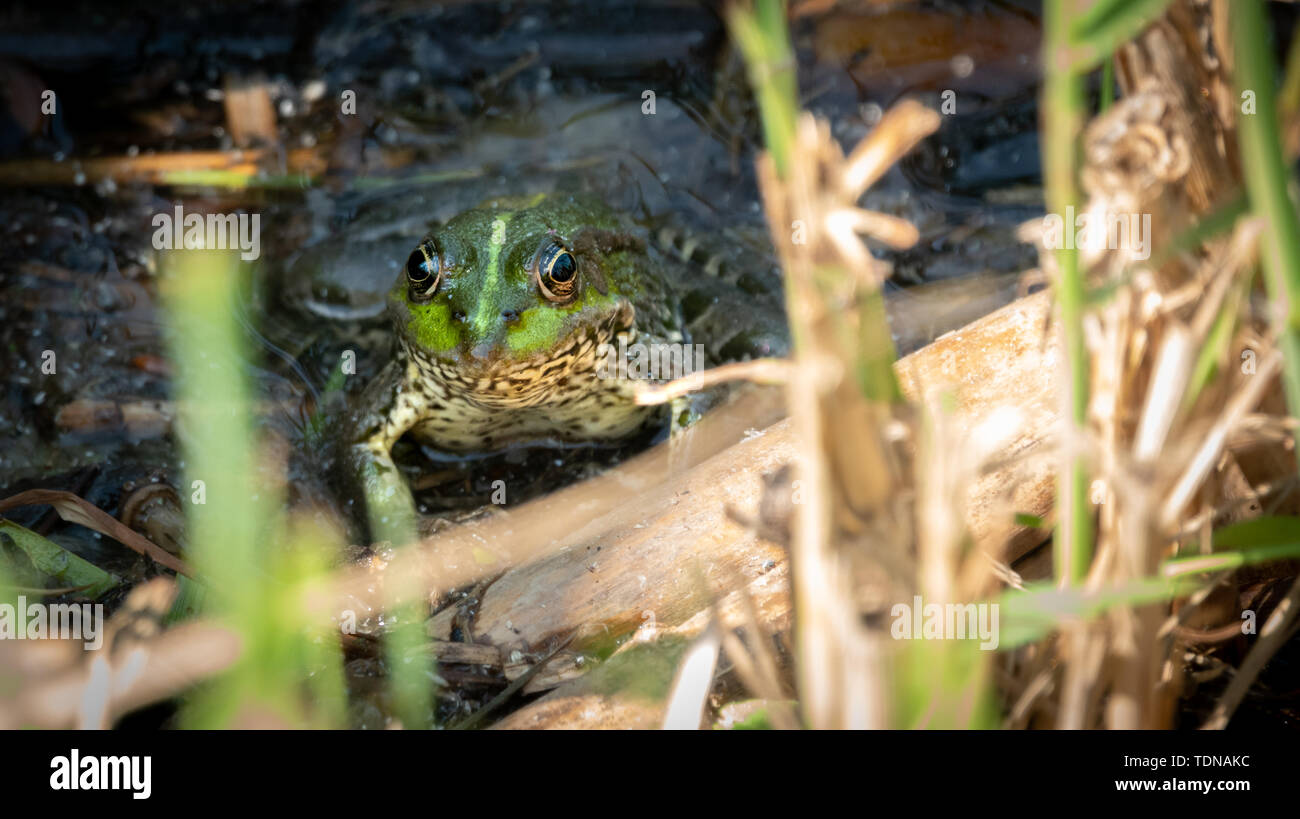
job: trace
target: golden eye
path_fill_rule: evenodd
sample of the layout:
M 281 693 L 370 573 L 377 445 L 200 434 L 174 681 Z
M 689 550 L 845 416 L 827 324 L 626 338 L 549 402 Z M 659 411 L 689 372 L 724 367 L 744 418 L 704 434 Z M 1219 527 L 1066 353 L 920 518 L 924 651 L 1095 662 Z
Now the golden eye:
M 435 293 L 442 277 L 442 271 L 439 252 L 435 244 L 431 239 L 425 239 L 408 257 L 405 267 L 409 295 L 412 301 L 428 301 Z
M 545 297 L 554 302 L 562 303 L 570 300 L 577 294 L 578 272 L 578 263 L 575 255 L 557 241 L 548 241 L 539 251 L 534 263 L 535 274 L 539 288 Z

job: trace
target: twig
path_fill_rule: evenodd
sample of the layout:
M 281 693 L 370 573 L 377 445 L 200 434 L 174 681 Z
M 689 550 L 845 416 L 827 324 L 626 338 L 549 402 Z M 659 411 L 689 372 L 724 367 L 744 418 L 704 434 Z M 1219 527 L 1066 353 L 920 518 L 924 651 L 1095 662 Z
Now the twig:
M 1225 727 L 1260 672 L 1273 656 L 1289 638 L 1300 606 L 1300 578 L 1292 584 L 1287 594 L 1262 627 L 1259 636 L 1210 716 L 1202 727 L 1208 730 L 1217 730 Z

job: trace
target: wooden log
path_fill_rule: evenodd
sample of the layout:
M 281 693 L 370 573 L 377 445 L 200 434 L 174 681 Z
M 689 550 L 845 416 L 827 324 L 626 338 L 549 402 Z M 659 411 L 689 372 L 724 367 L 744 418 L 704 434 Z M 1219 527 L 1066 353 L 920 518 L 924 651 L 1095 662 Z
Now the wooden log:
M 627 639 L 648 622 L 676 638 L 689 639 L 706 626 L 709 603 L 744 583 L 760 599 L 759 620 L 765 628 L 782 629 L 789 617 L 785 549 L 758 537 L 727 515 L 728 507 L 755 516 L 763 488 L 762 476 L 795 458 L 799 450 L 788 421 L 782 421 L 699 464 L 673 482 L 669 503 L 651 507 L 642 521 L 579 542 L 564 551 L 508 570 L 485 590 L 471 630 L 472 640 L 496 645 L 506 653 L 536 651 L 579 628 L 583 633 L 524 690 L 542 690 L 568 679 L 559 688 L 506 720 L 503 727 L 601 727 L 652 724 L 661 712 L 641 698 L 626 699 L 606 678 L 620 676 L 619 666 L 577 679 L 582 652 Z M 1054 471 L 1046 446 L 1057 419 L 1053 382 L 1060 351 L 1047 330 L 1048 296 L 1044 293 L 1019 300 L 899 361 L 895 366 L 904 390 L 914 401 L 940 389 L 956 398 L 956 422 L 971 429 L 1007 406 L 1020 410 L 1022 422 L 1001 463 L 972 484 L 965 515 L 975 545 L 1010 561 L 1041 541 L 1041 534 L 1015 522 L 1015 512 L 1047 518 L 1052 506 Z M 448 640 L 455 612 L 444 611 L 430 621 L 430 636 Z M 633 650 L 634 639 L 614 655 Z
M 770 633 L 788 633 L 792 614 L 784 549 L 755 536 L 724 512 L 727 504 L 752 516 L 761 498 L 762 475 L 793 459 L 798 449 L 784 420 L 727 448 L 707 436 L 686 444 L 702 451 L 652 452 L 591 483 L 619 494 L 614 503 L 592 495 L 590 486 L 575 486 L 476 525 L 461 526 L 387 562 L 350 567 L 303 599 L 321 613 L 351 609 L 363 620 L 377 613 L 385 599 L 383 580 L 388 573 L 419 572 L 432 590 L 455 588 L 512 565 L 487 591 L 470 631 L 473 644 L 434 643 L 429 649 L 441 662 L 502 665 L 513 679 L 530 666 L 519 657 L 578 630 L 589 636 L 570 645 L 579 652 L 607 642 L 623 642 L 611 659 L 583 677 L 574 652 L 558 655 L 532 683 L 533 690 L 563 682 L 549 694 L 503 720 L 498 727 L 654 727 L 662 720 L 662 696 L 681 648 L 709 624 L 714 598 L 726 628 L 742 626 L 739 587 L 754 604 L 758 627 Z M 996 550 L 1004 539 L 1033 534 L 1013 524 L 1009 509 L 1042 516 L 1051 508 L 1052 475 L 1023 467 L 1044 450 L 1055 419 L 1050 388 L 1058 354 L 1054 340 L 1044 341 L 1048 301 L 1042 294 L 1012 304 L 898 362 L 899 378 L 910 398 L 947 386 L 954 392 L 962 422 L 973 425 L 1006 405 L 1031 410 L 1010 449 L 1023 460 L 988 472 L 972 489 L 967 521 L 978 547 Z M 215 624 L 201 621 L 161 634 L 153 656 L 182 673 L 149 675 L 150 685 L 115 694 L 113 713 L 163 699 L 228 667 L 238 653 L 237 640 Z M 85 672 L 75 670 L 58 684 L 43 682 L 43 706 L 23 700 L 20 708 L 0 708 L 0 725 L 26 714 L 24 724 L 67 725 Z M 741 430 L 771 418 L 772 407 L 751 399 L 740 408 Z M 447 639 L 451 615 L 444 612 L 430 622 L 433 636 Z M 662 683 L 657 691 L 623 684 L 632 676 Z M 26 658 L 47 646 L 25 643 L 9 647 Z M 554 511 L 558 505 L 585 522 L 577 527 Z M 696 464 L 665 483 L 675 463 Z M 188 657 L 186 646 L 200 646 L 202 657 Z M 548 544 L 568 545 L 563 552 L 547 554 Z M 1 666 L 22 667 L 13 656 Z

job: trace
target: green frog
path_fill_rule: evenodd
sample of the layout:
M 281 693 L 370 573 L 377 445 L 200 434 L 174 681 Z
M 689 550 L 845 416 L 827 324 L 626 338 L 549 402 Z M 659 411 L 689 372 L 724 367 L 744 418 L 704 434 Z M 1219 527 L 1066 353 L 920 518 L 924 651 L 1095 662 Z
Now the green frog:
M 372 535 L 390 540 L 410 532 L 415 519 L 414 501 L 391 456 L 392 446 L 404 435 L 446 453 L 488 453 L 521 443 L 621 441 L 666 420 L 664 409 L 634 403 L 635 379 L 619 376 L 645 370 L 634 366 L 620 369 L 612 357 L 628 357 L 659 345 L 683 345 L 688 351 L 684 358 L 713 364 L 749 356 L 784 355 L 787 342 L 778 271 L 701 258 L 698 244 L 671 230 L 648 231 L 589 195 L 553 193 L 491 200 L 457 216 L 429 234 L 412 250 L 386 299 L 396 341 L 393 358 L 365 390 L 351 420 L 346 454 L 367 498 Z

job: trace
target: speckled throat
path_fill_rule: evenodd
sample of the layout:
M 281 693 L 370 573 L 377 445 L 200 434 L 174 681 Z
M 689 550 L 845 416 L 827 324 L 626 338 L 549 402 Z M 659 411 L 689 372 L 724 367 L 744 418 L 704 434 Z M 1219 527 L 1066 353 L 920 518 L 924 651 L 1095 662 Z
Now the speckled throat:
M 409 433 L 418 440 L 448 451 L 492 451 L 514 442 L 551 439 L 565 442 L 620 439 L 631 435 L 646 422 L 654 409 L 633 404 L 627 381 L 597 378 L 598 351 L 602 344 L 617 344 L 620 336 L 632 344 L 637 336 L 632 305 L 628 305 L 596 325 L 577 329 L 547 354 L 520 361 L 502 360 L 498 365 L 476 373 L 432 357 L 403 343 L 397 358 L 405 373 L 398 406 L 390 423 L 400 424 L 414 413 L 417 418 Z

